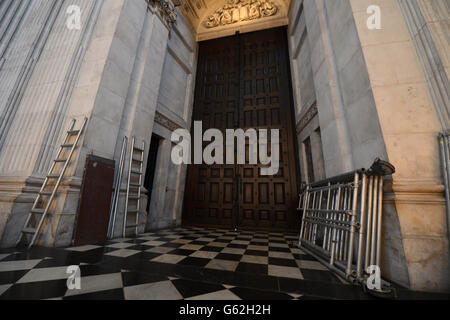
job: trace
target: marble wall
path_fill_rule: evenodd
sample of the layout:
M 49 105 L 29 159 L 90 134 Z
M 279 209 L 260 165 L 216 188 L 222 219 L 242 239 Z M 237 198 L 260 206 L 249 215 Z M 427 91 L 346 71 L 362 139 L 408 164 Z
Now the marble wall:
M 313 147 L 314 133 L 320 128 L 325 175 L 329 177 L 361 167 L 368 167 L 377 156 L 396 165 L 397 173 L 387 179 L 384 204 L 383 275 L 390 280 L 417 290 L 449 291 L 448 238 L 445 217 L 445 209 L 440 169 L 437 135 L 443 128 L 439 118 L 443 109 L 448 111 L 448 103 L 439 104 L 433 95 L 445 86 L 445 66 L 448 60 L 442 54 L 442 31 L 446 26 L 441 15 L 432 10 L 436 5 L 426 1 L 418 1 L 425 17 L 421 22 L 429 25 L 430 35 L 424 42 L 422 34 L 410 26 L 414 21 L 408 21 L 408 12 L 400 1 L 359 1 L 303 0 L 304 22 L 297 14 L 303 9 L 299 2 L 291 4 L 289 36 L 300 151 L 300 160 L 303 170 L 307 169 L 305 155 L 301 148 L 303 139 L 310 137 L 312 154 L 316 152 Z M 366 23 L 370 15 L 366 9 L 373 3 L 381 7 L 382 30 L 369 30 Z M 436 43 L 434 51 L 420 46 L 425 43 Z M 424 55 L 433 51 L 441 59 L 432 59 Z M 309 59 L 301 50 L 310 50 Z M 447 8 L 440 2 L 439 8 Z M 445 94 L 439 98 L 445 102 Z M 443 81 L 429 81 L 436 78 Z M 411 11 L 411 2 L 407 9 Z

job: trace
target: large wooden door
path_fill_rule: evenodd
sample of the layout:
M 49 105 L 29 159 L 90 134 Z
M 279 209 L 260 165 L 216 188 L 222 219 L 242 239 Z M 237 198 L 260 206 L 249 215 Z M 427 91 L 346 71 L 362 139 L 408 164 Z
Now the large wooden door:
M 299 230 L 299 219 L 296 211 L 297 203 L 297 176 L 292 117 L 292 96 L 290 91 L 286 31 L 285 27 L 238 35 L 231 37 L 212 40 L 200 43 L 193 121 L 202 121 L 204 131 L 210 128 L 220 129 L 225 134 L 225 129 L 270 129 L 280 129 L 280 170 L 276 176 L 263 176 L 260 171 L 261 165 L 190 165 L 188 169 L 183 218 L 185 224 L 231 228 L 285 230 Z M 246 149 L 247 161 L 249 148 L 247 144 Z

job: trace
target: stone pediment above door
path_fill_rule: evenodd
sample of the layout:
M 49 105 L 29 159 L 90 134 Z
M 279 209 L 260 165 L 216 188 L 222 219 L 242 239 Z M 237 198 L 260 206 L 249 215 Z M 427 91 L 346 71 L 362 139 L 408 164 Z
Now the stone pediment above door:
M 181 10 L 183 14 L 191 24 L 197 33 L 197 40 L 200 41 L 223 37 L 235 34 L 238 31 L 243 33 L 276 27 L 288 24 L 288 11 L 291 0 L 184 0 Z

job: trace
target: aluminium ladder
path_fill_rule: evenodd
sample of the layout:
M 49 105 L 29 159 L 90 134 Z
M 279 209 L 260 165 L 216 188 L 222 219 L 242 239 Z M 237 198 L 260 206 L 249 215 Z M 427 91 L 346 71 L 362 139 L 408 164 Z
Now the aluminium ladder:
M 26 241 L 32 234 L 32 238 L 28 245 L 28 249 L 33 246 L 40 235 L 43 226 L 47 216 L 48 215 L 66 171 L 70 163 L 72 157 L 87 123 L 88 118 L 84 118 L 83 122 L 80 129 L 75 130 L 76 119 L 72 120 L 63 143 L 61 144 L 58 152 L 39 192 L 29 213 L 16 245 L 19 245 L 25 236 Z M 53 171 L 57 171 L 62 170 L 58 173 Z
M 140 203 L 143 169 L 145 146 L 145 142 L 143 140 L 141 148 L 136 146 L 136 139 L 137 138 L 133 137 L 131 146 L 128 173 L 126 200 L 124 217 L 123 226 L 123 236 L 125 239 L 127 229 L 135 228 L 135 235 L 139 234 L 138 233 L 139 219 L 139 207 Z M 136 206 L 134 207 L 130 207 L 130 202 L 135 202 Z M 128 223 L 129 218 L 133 219 L 134 214 L 134 220 L 132 224 Z M 134 189 L 133 193 L 129 190 Z

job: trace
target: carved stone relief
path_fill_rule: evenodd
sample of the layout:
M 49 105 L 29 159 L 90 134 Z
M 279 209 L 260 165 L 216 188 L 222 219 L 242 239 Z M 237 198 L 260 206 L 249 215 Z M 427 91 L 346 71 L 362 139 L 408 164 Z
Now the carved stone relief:
M 146 1 L 150 7 L 151 4 L 153 7 L 158 6 L 160 15 L 164 18 L 167 24 L 170 25 L 176 22 L 177 18 L 177 14 L 175 8 L 176 7 L 182 5 L 182 1 L 180 0 L 168 1 L 170 0 L 146 0 Z
M 156 111 L 155 115 L 155 119 L 154 121 L 164 127 L 171 131 L 176 131 L 174 130 L 182 128 L 181 126 L 177 124 L 173 121 L 169 119 L 165 116 L 160 113 L 161 112 Z
M 267 17 L 273 16 L 277 14 L 280 8 L 271 0 L 227 0 L 227 3 L 222 7 L 216 10 L 214 13 L 207 17 L 203 24 L 207 28 L 213 28 L 250 20 L 254 20 Z
M 318 110 L 317 105 L 315 102 L 305 113 L 301 119 L 298 123 L 296 127 L 296 130 L 297 134 L 301 133 L 301 132 L 308 124 L 318 113 Z

